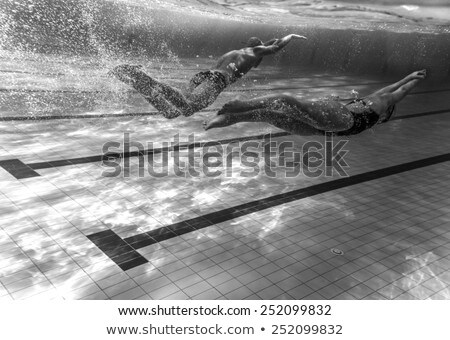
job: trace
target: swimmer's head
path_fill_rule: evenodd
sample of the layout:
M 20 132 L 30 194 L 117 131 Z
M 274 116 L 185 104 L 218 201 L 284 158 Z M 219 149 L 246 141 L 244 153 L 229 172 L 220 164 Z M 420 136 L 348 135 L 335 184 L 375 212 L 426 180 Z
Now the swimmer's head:
M 263 41 L 260 39 L 256 37 L 252 37 L 247 41 L 246 46 L 249 47 L 254 47 L 263 45 Z

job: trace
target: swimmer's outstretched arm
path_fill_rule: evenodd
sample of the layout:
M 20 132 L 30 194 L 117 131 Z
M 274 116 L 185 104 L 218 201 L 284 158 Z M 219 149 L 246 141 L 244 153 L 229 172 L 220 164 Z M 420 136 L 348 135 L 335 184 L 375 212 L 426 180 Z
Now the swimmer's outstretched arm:
M 264 46 L 270 46 L 277 42 L 279 39 L 275 38 L 272 39 L 263 43 Z
M 293 39 L 302 39 L 306 40 L 307 38 L 306 37 L 295 34 L 291 34 L 281 38 L 283 39 L 278 39 L 268 46 L 267 47 L 265 42 L 264 46 L 259 46 L 255 47 L 253 51 L 254 51 L 255 55 L 262 57 L 263 56 L 276 53 L 286 46 Z M 268 42 L 266 43 L 268 43 L 275 39 L 273 39 Z

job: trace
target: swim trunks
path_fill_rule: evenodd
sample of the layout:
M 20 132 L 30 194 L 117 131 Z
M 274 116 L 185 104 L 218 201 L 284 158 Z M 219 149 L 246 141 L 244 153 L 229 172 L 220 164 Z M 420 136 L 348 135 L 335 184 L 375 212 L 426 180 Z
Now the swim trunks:
M 335 135 L 340 136 L 355 135 L 360 133 L 367 129 L 372 127 L 377 124 L 379 119 L 379 115 L 368 105 L 361 99 L 356 99 L 345 105 L 347 106 L 356 103 L 361 103 L 363 106 L 363 111 L 359 113 L 354 112 L 348 109 L 353 116 L 354 123 L 352 127 L 347 130 L 334 133 Z
M 215 86 L 215 90 L 219 92 L 223 91 L 229 84 L 230 83 L 225 75 L 219 71 L 213 71 L 210 70 L 206 71 L 200 72 L 193 76 L 193 77 L 190 81 L 190 83 L 196 87 L 200 85 L 202 83 L 207 80 L 211 81 L 214 85 Z

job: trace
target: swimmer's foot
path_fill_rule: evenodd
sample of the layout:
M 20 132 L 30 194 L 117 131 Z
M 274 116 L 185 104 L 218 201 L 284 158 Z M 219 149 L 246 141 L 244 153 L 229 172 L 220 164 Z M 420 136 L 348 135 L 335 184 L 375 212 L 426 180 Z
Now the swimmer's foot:
M 239 112 L 244 111 L 248 109 L 248 106 L 245 101 L 237 100 L 232 100 L 224 105 L 220 111 L 219 110 L 218 115 L 221 115 L 226 113 Z
M 218 113 L 214 118 L 209 121 L 204 121 L 203 125 L 205 130 L 208 130 L 214 128 L 225 127 L 231 125 L 231 121 L 230 116 L 229 114 L 220 114 Z
M 108 72 L 108 76 L 114 76 L 121 81 L 129 85 L 131 85 L 134 83 L 134 79 L 140 70 L 141 73 L 142 71 L 142 65 L 132 65 L 124 64 L 115 67 L 110 71 Z

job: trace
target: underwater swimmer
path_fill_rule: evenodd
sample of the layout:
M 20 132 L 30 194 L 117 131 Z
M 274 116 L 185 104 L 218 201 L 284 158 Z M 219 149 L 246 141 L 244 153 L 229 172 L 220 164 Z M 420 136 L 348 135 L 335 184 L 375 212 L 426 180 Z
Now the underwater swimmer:
M 406 96 L 420 81 L 426 77 L 426 69 L 412 73 L 398 82 L 377 91 L 361 99 L 355 99 L 345 104 L 340 103 L 339 97 L 335 97 L 313 101 L 307 100 L 300 100 L 292 95 L 286 94 L 265 96 L 246 101 L 235 100 L 225 104 L 215 118 L 203 124 L 206 130 L 214 128 L 229 126 L 241 122 L 266 122 L 294 134 L 307 135 L 316 135 L 331 132 L 337 135 L 354 135 L 368 129 L 377 124 L 386 122 L 392 117 L 396 104 Z
M 127 65 L 120 65 L 114 68 L 110 73 L 125 83 L 131 86 L 144 96 L 146 100 L 162 113 L 167 118 L 174 118 L 181 115 L 189 116 L 212 104 L 218 96 L 229 84 L 233 83 L 253 68 L 258 66 L 264 57 L 276 53 L 286 46 L 293 39 L 306 39 L 306 37 L 294 34 L 291 34 L 281 39 L 273 39 L 265 43 L 258 38 L 254 37 L 250 38 L 246 47 L 239 50 L 233 50 L 220 57 L 214 69 L 198 73 L 192 78 L 186 91 L 181 91 L 168 85 L 158 82 L 143 72 L 141 66 Z

